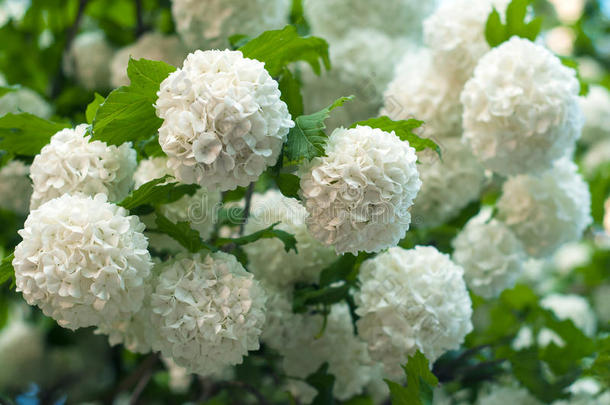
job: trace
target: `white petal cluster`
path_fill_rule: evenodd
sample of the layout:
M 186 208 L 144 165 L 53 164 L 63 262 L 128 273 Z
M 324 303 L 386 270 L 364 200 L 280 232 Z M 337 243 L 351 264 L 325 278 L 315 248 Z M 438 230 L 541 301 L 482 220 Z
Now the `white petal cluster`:
M 563 156 L 572 149 L 582 129 L 583 119 L 578 97 L 579 83 L 575 76 L 575 71 L 563 65 L 559 59 L 548 50 L 523 38 L 514 37 L 488 53 L 481 59 L 475 70 L 474 75 L 466 84 L 461 96 L 464 109 L 463 118 L 464 137 L 484 166 L 500 174 L 509 175 L 540 172 L 551 167 L 554 160 Z
M 31 89 L 25 88 L 22 88 L 8 93 L 1 97 L 0 98 L 0 117 L 10 113 L 20 113 L 24 112 L 32 114 L 42 118 L 49 118 L 52 114 L 53 110 L 52 106 L 37 93 Z M 0 85 L 4 85 L 2 82 Z
M 485 184 L 486 176 L 484 170 L 467 146 L 462 143 L 459 138 L 448 138 L 439 142 L 442 153 L 442 158 L 433 151 L 427 149 L 418 153 L 419 164 L 418 168 L 422 185 L 411 211 L 414 225 L 418 227 L 432 227 L 440 225 L 451 219 L 472 201 L 478 198 Z
M 566 295 L 562 294 L 552 294 L 543 298 L 540 302 L 541 307 L 552 311 L 559 320 L 571 320 L 577 328 L 579 328 L 586 336 L 593 336 L 597 328 L 597 321 L 595 313 L 585 298 L 577 295 L 570 294 Z
M 294 235 L 297 241 L 297 253 L 292 250 L 286 253 L 283 243 L 276 238 L 270 239 L 263 239 L 244 246 L 249 259 L 248 268 L 257 278 L 269 283 L 284 286 L 298 282 L 317 282 L 320 271 L 332 263 L 337 258 L 333 249 L 325 246 L 314 238 L 308 231 L 305 220 L 307 214 L 305 209 L 297 200 L 285 197 L 278 191 L 271 190 L 262 195 L 255 195 L 252 200 L 251 213 L 245 229 L 245 234 L 250 234 L 268 227 L 275 223 L 280 222 L 274 229 L 286 231 Z
M 30 198 L 32 193 L 32 186 L 28 177 L 29 171 L 29 167 L 20 161 L 13 160 L 0 169 L 0 197 L 0 208 L 12 211 L 21 214 L 28 214 Z
M 305 16 L 310 24 L 314 35 L 332 39 L 346 36 L 347 32 L 354 27 L 370 28 L 379 30 L 393 36 L 411 36 L 415 38 L 420 37 L 422 21 L 434 10 L 438 2 L 437 0 L 422 1 L 410 0 L 384 0 L 378 3 L 371 4 L 369 0 L 305 0 L 304 5 Z
M 531 256 L 539 258 L 549 256 L 565 243 L 578 240 L 587 226 L 591 223 L 591 198 L 588 186 L 577 171 L 576 165 L 567 159 L 561 159 L 555 163 L 554 167 L 540 176 L 522 175 L 510 178 L 504 183 L 502 195 L 497 204 L 498 216 L 515 234 L 522 242 L 526 250 Z
M 207 49 L 216 48 L 221 49 L 229 47 L 228 37 L 238 33 L 253 37 L 257 36 L 266 30 L 279 29 L 288 23 L 288 19 L 291 4 L 290 0 L 172 0 L 172 13 L 177 32 L 189 47 L 194 48 Z
M 432 51 L 436 64 L 453 76 L 462 84 L 470 77 L 478 61 L 490 48 L 486 40 L 484 31 L 487 20 L 494 6 L 503 15 L 510 0 L 448 0 L 442 2 L 433 14 L 424 21 L 424 42 Z
M 375 252 L 397 244 L 409 228 L 411 218 L 409 210 L 421 186 L 416 164 L 417 157 L 413 148 L 406 142 L 401 141 L 395 134 L 364 126 L 358 126 L 352 129 L 338 128 L 333 132 L 325 148 L 326 156 L 313 159 L 303 170 L 300 185 L 305 206 L 309 215 L 306 221 L 311 234 L 326 245 L 334 245 L 337 254 L 348 252 L 355 253 L 359 251 Z
M 153 349 L 160 351 L 163 356 L 172 358 L 179 366 L 184 367 L 190 372 L 206 375 L 222 371 L 226 365 L 239 364 L 248 351 L 258 349 L 261 330 L 265 321 L 265 295 L 263 289 L 233 256 L 222 252 L 216 252 L 203 256 L 199 254 L 191 255 L 183 254 L 164 264 L 160 272 L 155 290 L 151 298 L 152 322 L 161 337 L 153 344 Z
M 134 181 L 134 188 L 136 189 L 140 187 L 144 184 L 153 180 L 161 178 L 167 175 L 172 175 L 171 170 L 167 166 L 168 161 L 167 157 L 152 157 L 140 161 L 133 175 Z
M 161 358 L 168 372 L 169 376 L 169 386 L 170 390 L 174 393 L 183 394 L 187 393 L 193 378 L 192 374 L 188 373 L 188 371 L 183 367 L 178 366 L 171 358 Z
M 169 166 L 180 181 L 190 184 L 197 183 L 211 190 L 224 191 L 247 185 L 258 178 L 267 167 L 275 164 L 289 129 L 294 126 L 286 105 L 280 98 L 278 84 L 268 73 L 261 62 L 243 57 L 241 51 L 197 51 L 188 55 L 182 68 L 174 72 L 162 82 L 156 105 L 157 113 L 164 121 L 159 131 L 159 143 L 169 158 Z
M 610 198 L 606 200 L 604 205 L 605 211 L 603 222 L 606 233 L 610 236 Z
M 607 138 L 593 144 L 588 148 L 582 159 L 581 163 L 584 174 L 588 177 L 594 176 L 599 169 L 603 169 L 610 164 L 610 138 Z
M 87 124 L 82 124 L 73 129 L 65 129 L 55 134 L 50 141 L 35 158 L 30 168 L 30 176 L 32 180 L 34 189 L 30 205 L 31 209 L 37 208 L 44 202 L 60 196 L 66 193 L 80 193 L 88 195 L 94 195 L 100 193 L 107 194 L 109 201 L 119 201 L 128 195 L 133 183 L 133 174 L 137 166 L 135 150 L 127 142 L 118 147 L 113 145 L 109 146 L 100 141 L 91 141 L 91 136 L 87 134 Z
M 384 364 L 385 370 L 389 375 L 398 376 L 404 373 L 400 366 L 407 361 L 407 357 L 419 350 L 432 362 L 445 352 L 458 348 L 472 328 L 471 318 L 472 306 L 463 277 L 463 269 L 452 262 L 448 256 L 439 252 L 435 248 L 419 246 L 411 250 L 394 247 L 372 259 L 365 261 L 361 267 L 359 277 L 362 284 L 361 290 L 355 294 L 356 312 L 360 317 L 357 323 L 359 335 L 368 342 L 369 351 L 373 359 Z
M 521 274 L 523 264 L 526 259 L 526 255 L 521 243 L 505 224 L 492 217 L 492 211 L 485 209 L 469 221 L 453 241 L 454 252 L 452 256 L 455 262 L 464 268 L 464 277 L 469 288 L 475 293 L 485 298 L 497 297 L 502 291 L 513 286 Z
M 395 120 L 415 118 L 425 121 L 424 136 L 430 138 L 435 139 L 460 136 L 461 128 L 462 108 L 460 102 L 460 93 L 463 87 L 452 77 L 442 72 L 432 58 L 430 51 L 426 49 L 420 49 L 406 53 L 401 62 L 396 66 L 393 79 L 384 94 L 384 104 L 380 114 L 386 115 Z
M 476 405 L 504 405 L 508 404 L 531 405 L 542 405 L 542 403 L 532 396 L 527 389 L 520 387 L 515 384 L 510 385 L 498 384 L 489 384 L 480 393 L 476 403 Z
M 105 195 L 99 194 L 94 197 L 76 196 L 66 194 L 44 204 L 30 213 L 20 234 L 23 240 L 16 248 L 13 263 L 17 289 L 29 304 L 39 306 L 45 314 L 56 320 L 61 326 L 72 329 L 96 325 L 100 326 L 132 315 L 140 310 L 146 290 L 145 286 L 152 266 L 146 239 L 143 234 L 144 226 L 136 216 L 128 216 L 127 210 L 107 202 Z
M 134 59 L 143 59 L 162 61 L 175 66 L 179 66 L 189 52 L 178 36 L 172 35 L 167 36 L 157 32 L 151 32 L 143 35 L 134 43 L 117 51 L 111 61 L 111 83 L 113 87 L 119 87 L 130 83 L 127 73 L 127 69 L 130 57 Z
M 584 97 L 580 99 L 580 105 L 583 112 L 585 122 L 583 128 L 581 141 L 587 144 L 591 144 L 610 137 L 610 120 L 607 119 L 610 114 L 610 92 L 604 87 L 597 85 L 592 85 L 589 89 L 589 93 Z
M 113 59 L 114 49 L 107 41 L 102 31 L 91 31 L 78 35 L 73 42 L 64 64 L 64 70 L 68 76 L 73 77 L 84 87 L 89 90 L 98 89 L 104 89 L 109 87 L 111 73 L 109 61 Z

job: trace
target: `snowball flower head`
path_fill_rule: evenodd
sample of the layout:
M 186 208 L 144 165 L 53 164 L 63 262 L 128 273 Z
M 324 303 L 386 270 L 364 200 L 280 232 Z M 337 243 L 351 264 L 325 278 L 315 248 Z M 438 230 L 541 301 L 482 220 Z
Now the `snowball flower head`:
M 418 152 L 419 165 L 418 169 L 422 183 L 421 188 L 416 198 L 411 212 L 414 224 L 419 227 L 432 227 L 440 225 L 451 219 L 472 201 L 478 198 L 485 184 L 486 177 L 485 171 L 472 154 L 469 148 L 461 142 L 459 138 L 450 138 L 439 141 L 442 154 L 440 158 L 435 151 L 428 149 Z
M 584 174 L 589 178 L 593 178 L 598 170 L 604 170 L 605 167 L 610 166 L 610 137 L 593 144 L 588 148 L 581 161 Z
M 9 387 L 19 387 L 34 379 L 42 360 L 44 352 L 44 337 L 42 331 L 33 325 L 28 323 L 20 317 L 9 317 L 8 321 L 3 329 L 0 329 L 0 363 L 2 366 L 0 369 L 0 386 L 3 390 Z M 21 378 L 14 378 L 17 376 Z
M 276 238 L 259 240 L 244 247 L 249 259 L 248 268 L 256 277 L 270 283 L 283 286 L 298 282 L 317 282 L 320 271 L 332 263 L 337 257 L 332 248 L 325 246 L 314 238 L 308 231 L 305 220 L 307 214 L 305 209 L 297 200 L 285 197 L 278 191 L 271 190 L 262 195 L 255 195 L 252 202 L 251 213 L 245 229 L 245 234 L 250 234 L 268 227 L 275 223 L 280 222 L 274 229 L 286 231 L 294 235 L 297 241 L 297 253 L 293 249 L 286 253 L 283 243 Z
M 589 89 L 589 93 L 580 99 L 580 105 L 585 119 L 581 140 L 587 144 L 591 144 L 603 139 L 610 137 L 610 120 L 607 119 L 610 115 L 610 92 L 604 87 L 597 85 L 592 85 Z
M 441 3 L 434 13 L 424 21 L 424 42 L 432 51 L 436 64 L 446 71 L 462 84 L 470 77 L 478 61 L 490 48 L 486 40 L 484 31 L 487 20 L 494 7 L 503 15 L 510 0 L 449 0 Z
M 109 87 L 110 81 L 110 66 L 109 61 L 113 59 L 114 49 L 107 41 L 102 31 L 94 31 L 81 34 L 77 36 L 72 44 L 64 65 L 64 70 L 68 76 L 75 77 L 78 82 L 84 87 L 89 90 L 98 89 L 103 89 Z
M 154 345 L 152 349 L 161 351 L 162 355 L 173 359 L 177 365 L 186 368 L 188 372 L 208 375 L 223 370 L 225 366 L 239 364 L 248 351 L 258 349 L 261 329 L 265 321 L 265 295 L 263 289 L 233 256 L 222 252 L 216 252 L 204 256 L 200 254 L 191 255 L 183 254 L 162 266 L 155 290 L 151 298 L 152 320 L 161 337 Z
M 414 249 L 408 250 L 396 247 L 364 262 L 360 270 L 359 278 L 362 284 L 361 290 L 355 295 L 356 312 L 361 318 L 357 321 L 358 333 L 367 342 L 372 359 L 384 364 L 386 372 L 394 376 L 402 375 L 403 371 L 400 366 L 406 362 L 408 357 L 419 350 L 432 362 L 445 352 L 458 348 L 472 328 L 471 318 L 472 306 L 463 277 L 463 269 L 451 261 L 448 255 L 442 254 L 432 247 L 419 246 Z
M 9 92 L 0 98 L 0 117 L 10 113 L 20 113 L 25 112 L 44 118 L 48 118 L 52 115 L 53 107 L 45 100 L 39 94 L 32 90 L 27 88 L 21 88 L 17 90 Z M 0 81 L 0 85 L 5 85 L 1 80 Z
M 211 190 L 224 191 L 247 185 L 258 178 L 267 167 L 275 164 L 289 129 L 294 126 L 285 103 L 281 100 L 277 82 L 271 78 L 261 62 L 243 57 L 241 51 L 197 51 L 188 56 L 182 68 L 172 73 L 161 84 L 156 105 L 157 113 L 164 121 L 159 131 L 159 141 L 162 148 L 169 157 L 169 166 L 180 181 L 190 184 L 197 183 Z
M 454 252 L 453 259 L 464 268 L 464 277 L 469 288 L 475 293 L 485 298 L 497 297 L 502 291 L 513 286 L 521 274 L 523 263 L 526 259 L 526 255 L 521 243 L 507 226 L 491 216 L 491 209 L 483 209 L 480 213 L 469 221 L 453 241 Z
M 553 168 L 539 177 L 527 175 L 514 176 L 504 183 L 502 195 L 497 204 L 498 210 L 498 218 L 508 225 L 515 234 L 522 242 L 527 252 L 532 256 L 539 258 L 548 256 L 555 252 L 563 243 L 579 240 L 584 230 L 592 221 L 590 212 L 591 198 L 588 186 L 577 171 L 576 165 L 565 158 L 556 162 Z
M 147 241 L 143 234 L 144 226 L 136 216 L 128 216 L 127 210 L 107 202 L 105 195 L 99 194 L 94 197 L 76 196 L 66 194 L 44 204 L 30 213 L 20 234 L 23 240 L 15 249 L 14 265 L 17 291 L 21 292 L 28 304 L 39 306 L 45 314 L 56 320 L 60 326 L 72 329 L 108 323 L 131 315 L 140 310 L 145 294 L 145 283 L 149 276 L 152 263 L 147 248 Z
M 0 169 L 0 194 L 2 197 L 0 200 L 0 208 L 12 211 L 21 214 L 26 214 L 29 210 L 29 203 L 32 192 L 32 186 L 28 177 L 29 171 L 29 167 L 20 161 L 13 160 Z
M 348 252 L 355 253 L 359 251 L 374 252 L 396 245 L 408 230 L 411 218 L 408 210 L 420 189 L 421 183 L 416 165 L 417 155 L 408 142 L 401 141 L 395 134 L 365 126 L 358 126 L 352 129 L 338 128 L 333 132 L 325 149 L 326 156 L 314 158 L 303 170 L 300 184 L 302 197 L 309 216 L 306 221 L 311 234 L 326 245 L 334 245 L 337 254 Z
M 380 114 L 386 115 L 395 120 L 409 119 L 415 117 L 424 121 L 424 137 L 435 139 L 450 137 L 457 137 L 461 135 L 461 121 L 462 109 L 459 98 L 462 86 L 450 76 L 439 70 L 439 66 L 435 63 L 428 49 L 419 49 L 406 53 L 401 62 L 395 68 L 394 77 L 384 94 L 384 104 Z
M 597 321 L 595 313 L 585 298 L 577 295 L 570 294 L 566 295 L 562 294 L 551 294 L 542 299 L 540 302 L 541 307 L 552 311 L 559 320 L 571 320 L 577 328 L 579 328 L 586 336 L 593 336 L 597 328 Z
M 512 403 L 522 405 L 542 405 L 542 403 L 532 396 L 527 389 L 520 387 L 515 383 L 510 385 L 490 384 L 485 387 L 480 394 L 475 405 L 504 405 Z
M 481 59 L 475 70 L 474 75 L 466 84 L 461 96 L 464 108 L 463 119 L 464 137 L 484 166 L 502 175 L 513 175 L 523 173 L 538 173 L 551 167 L 554 161 L 573 148 L 582 128 L 583 120 L 578 98 L 579 86 L 574 70 L 563 65 L 559 59 L 543 47 L 523 38 L 515 37 L 493 49 Z
M 130 144 L 126 143 L 118 147 L 113 145 L 109 146 L 100 141 L 90 141 L 91 136 L 86 134 L 88 125 L 82 124 L 73 129 L 64 129 L 53 135 L 49 144 L 42 148 L 41 152 L 35 157 L 30 169 L 30 176 L 32 180 L 34 189 L 31 201 L 31 209 L 37 208 L 44 202 L 60 196 L 66 193 L 82 193 L 88 195 L 94 195 L 100 193 L 106 194 L 110 201 L 119 201 L 126 197 L 130 190 L 133 183 L 132 177 L 137 165 L 135 152 Z
M 134 43 L 117 51 L 111 62 L 111 83 L 113 87 L 119 87 L 130 83 L 127 73 L 127 69 L 130 58 L 137 59 L 145 58 L 143 59 L 163 61 L 171 65 L 177 66 L 181 64 L 188 52 L 185 46 L 177 36 L 173 35 L 166 36 L 157 32 L 151 32 L 143 35 Z
M 288 19 L 291 4 L 290 0 L 172 0 L 172 13 L 177 32 L 190 48 L 225 48 L 229 46 L 228 38 L 232 35 L 238 33 L 253 37 L 257 36 L 266 30 L 279 29 L 288 23 Z

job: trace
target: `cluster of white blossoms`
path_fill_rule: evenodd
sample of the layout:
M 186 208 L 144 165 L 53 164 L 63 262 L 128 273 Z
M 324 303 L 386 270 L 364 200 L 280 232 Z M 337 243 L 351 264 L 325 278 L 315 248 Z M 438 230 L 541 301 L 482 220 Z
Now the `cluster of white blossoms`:
M 578 95 L 580 87 L 574 70 L 563 65 L 559 59 L 543 47 L 523 38 L 513 37 L 482 57 L 474 71 L 474 75 L 465 85 L 461 98 L 464 108 L 463 121 L 464 135 L 474 153 L 484 166 L 500 174 L 511 175 L 526 173 L 538 173 L 550 168 L 554 162 L 572 149 L 582 130 L 583 121 Z
M 584 117 L 585 122 L 582 133 L 581 141 L 587 144 L 591 144 L 610 138 L 610 124 L 608 117 L 610 114 L 610 92 L 604 87 L 597 85 L 591 85 L 588 94 L 580 99 L 580 104 Z
M 403 371 L 399 366 L 406 362 L 408 356 L 420 351 L 432 362 L 446 351 L 458 348 L 472 328 L 471 318 L 472 306 L 463 277 L 463 269 L 451 261 L 449 257 L 432 247 L 418 246 L 414 249 L 406 250 L 396 246 L 363 263 L 360 269 L 359 278 L 362 289 L 355 294 L 356 313 L 361 318 L 357 321 L 358 333 L 368 344 L 370 354 L 373 359 L 384 364 L 386 373 L 395 376 L 401 375 Z
M 52 114 L 53 110 L 47 101 L 42 98 L 39 94 L 32 90 L 27 88 L 20 88 L 14 91 L 11 91 L 0 97 L 0 117 L 10 113 L 21 113 L 23 112 L 32 114 L 42 118 L 49 118 Z M 0 87 L 6 84 L 0 79 Z
M 267 30 L 279 29 L 288 23 L 291 4 L 290 0 L 172 0 L 172 13 L 177 32 L 189 47 L 205 49 L 218 48 L 222 49 L 229 46 L 228 38 L 237 33 L 254 37 Z
M 542 403 L 530 394 L 527 389 L 519 386 L 516 383 L 512 382 L 509 384 L 496 383 L 487 385 L 482 389 L 476 402 L 476 405 L 504 405 L 508 404 L 531 405 L 542 405 Z
M 504 184 L 502 194 L 497 204 L 498 212 L 498 218 L 508 226 L 522 242 L 529 255 L 538 258 L 544 257 L 551 254 L 564 243 L 577 240 L 582 236 L 584 230 L 591 222 L 591 196 L 587 184 L 577 171 L 577 165 L 565 158 L 557 161 L 552 168 L 539 176 L 521 175 L 509 178 Z
M 197 51 L 188 55 L 183 67 L 172 73 L 161 84 L 156 105 L 157 113 L 164 121 L 159 131 L 159 142 L 163 150 L 169 157 L 169 166 L 179 180 L 185 183 L 197 183 L 211 190 L 224 191 L 247 185 L 258 178 L 267 167 L 275 164 L 289 129 L 294 126 L 286 105 L 280 98 L 278 84 L 268 73 L 261 62 L 243 57 L 240 51 Z
M 39 306 L 45 314 L 56 320 L 61 326 L 72 329 L 104 324 L 128 317 L 141 309 L 152 264 L 143 232 L 144 226 L 136 216 L 128 216 L 127 210 L 107 202 L 105 195 L 99 194 L 94 197 L 64 195 L 46 203 L 30 213 L 20 234 L 23 240 L 15 249 L 13 263 L 17 289 L 29 304 Z
M 297 252 L 293 250 L 286 252 L 283 243 L 278 239 L 262 239 L 243 247 L 249 258 L 248 268 L 256 277 L 268 283 L 285 286 L 299 282 L 317 282 L 320 271 L 332 263 L 337 257 L 332 248 L 325 246 L 310 234 L 305 223 L 306 210 L 297 200 L 285 197 L 278 191 L 271 190 L 262 195 L 253 195 L 250 217 L 245 228 L 245 234 L 251 234 L 266 228 L 278 222 L 276 229 L 285 231 L 295 236 Z
M 412 205 L 421 185 L 416 165 L 417 157 L 413 148 L 405 141 L 401 141 L 395 134 L 364 126 L 358 126 L 352 129 L 338 128 L 332 133 L 325 149 L 325 156 L 315 158 L 302 168 L 301 191 L 305 206 L 309 215 L 306 220 L 309 229 L 313 236 L 325 244 L 334 246 L 337 253 L 365 251 L 374 252 L 396 245 L 409 228 L 411 217 L 408 210 Z
M 189 52 L 178 36 L 172 35 L 167 36 L 156 32 L 151 32 L 143 35 L 134 43 L 119 50 L 115 53 L 110 65 L 111 73 L 111 83 L 113 87 L 119 87 L 130 83 L 127 73 L 127 69 L 130 58 L 137 59 L 144 58 L 150 60 L 156 60 L 163 61 L 171 65 L 179 66 Z
M 160 336 L 153 341 L 153 349 L 174 360 L 177 365 L 184 367 L 190 372 L 204 375 L 222 371 L 225 366 L 239 364 L 248 352 L 259 348 L 259 338 L 265 319 L 265 294 L 263 289 L 233 256 L 222 252 L 206 254 L 182 254 L 161 265 L 154 290 L 151 297 L 152 323 L 154 332 Z
M 79 35 L 75 38 L 65 59 L 63 69 L 68 76 L 73 77 L 85 88 L 90 90 L 108 88 L 110 84 L 111 67 L 108 61 L 112 60 L 115 50 L 107 41 L 102 31 L 91 31 Z
M 497 297 L 502 291 L 513 286 L 521 274 L 523 263 L 527 258 L 522 244 L 505 224 L 492 217 L 491 209 L 484 209 L 468 222 L 453 241 L 454 252 L 452 256 L 455 261 L 464 268 L 464 277 L 469 288 L 475 293 L 485 298 Z
M 442 139 L 441 145 L 442 157 L 438 156 L 434 151 L 427 149 L 418 153 L 419 162 L 418 169 L 422 183 L 421 188 L 414 202 L 411 212 L 413 219 L 413 224 L 418 227 L 432 227 L 440 225 L 451 219 L 458 214 L 460 210 L 479 197 L 486 181 L 485 171 L 472 154 L 469 148 L 461 142 L 459 138 Z
M 32 191 L 32 187 L 28 177 L 30 168 L 21 161 L 13 160 L 0 169 L 0 195 L 3 197 L 0 200 L 0 208 L 12 211 L 21 214 L 28 214 L 30 201 Z
M 30 169 L 30 177 L 33 183 L 33 191 L 30 208 L 35 209 L 45 202 L 67 193 L 81 193 L 87 195 L 94 195 L 100 193 L 107 194 L 109 201 L 119 201 L 127 196 L 133 184 L 133 174 L 137 166 L 136 153 L 128 142 L 119 146 L 109 145 L 100 141 L 91 141 L 91 136 L 87 134 L 88 128 L 87 124 L 82 124 L 73 129 L 65 129 L 52 136 L 50 143 L 43 147 L 40 153 L 35 157 Z

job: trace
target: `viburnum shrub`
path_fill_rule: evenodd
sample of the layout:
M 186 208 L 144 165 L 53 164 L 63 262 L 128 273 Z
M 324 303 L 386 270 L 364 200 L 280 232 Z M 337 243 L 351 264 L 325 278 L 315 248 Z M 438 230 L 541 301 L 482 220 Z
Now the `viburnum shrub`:
M 24 49 L 0 49 L 0 72 L 34 46 L 61 59 L 50 80 L 24 60 L 26 74 L 7 70 L 0 89 L 0 285 L 0 397 L 74 403 L 330 404 L 365 405 L 610 404 L 610 125 L 610 96 L 601 79 L 590 90 L 574 61 L 557 55 L 546 45 L 539 5 L 526 0 L 365 1 L 339 0 L 194 0 L 107 2 L 82 0 L 74 13 L 35 2 L 20 17 L 17 5 L 0 10 L 8 20 L 0 34 L 23 39 Z M 27 24 L 52 19 L 45 31 Z M 48 93 L 49 103 L 26 85 Z

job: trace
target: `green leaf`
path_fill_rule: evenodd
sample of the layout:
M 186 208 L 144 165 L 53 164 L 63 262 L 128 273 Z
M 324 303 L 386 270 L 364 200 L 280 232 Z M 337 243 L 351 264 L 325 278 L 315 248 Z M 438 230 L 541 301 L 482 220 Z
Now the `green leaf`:
M 506 11 L 506 27 L 507 33 L 522 33 L 525 27 L 524 21 L 527 13 L 527 8 L 531 0 L 512 0 L 508 5 Z
M 304 15 L 303 0 L 293 0 L 289 20 L 291 25 L 295 26 L 299 35 L 304 36 L 310 34 L 310 27 Z
M 166 182 L 173 177 L 166 175 L 164 177 L 150 181 L 144 184 L 137 189 L 131 192 L 127 197 L 117 204 L 118 205 L 130 210 L 146 205 L 154 206 L 171 203 L 177 201 L 185 195 L 193 195 L 200 186 L 181 184 L 175 182 L 171 183 Z
M 422 353 L 418 351 L 413 356 L 408 358 L 407 363 L 403 368 L 407 378 L 407 383 L 406 387 L 391 381 L 385 380 L 390 390 L 392 402 L 393 405 L 423 405 L 431 403 L 433 388 L 438 385 L 438 380 L 430 370 L 428 360 Z
M 487 20 L 485 27 L 485 35 L 488 45 L 493 48 L 499 45 L 506 40 L 506 27 L 502 23 L 500 15 L 498 11 L 494 7 L 492 11 Z
M 69 124 L 53 122 L 28 113 L 20 113 L 18 114 L 8 114 L 0 118 L 0 149 L 15 155 L 34 156 L 39 153 L 42 148 L 49 143 L 51 137 L 59 131 L 70 126 Z
M 324 155 L 324 150 L 328 137 L 324 131 L 325 127 L 325 120 L 330 117 L 330 112 L 336 108 L 353 99 L 353 96 L 340 98 L 324 109 L 313 114 L 300 116 L 295 119 L 295 127 L 291 128 L 288 134 L 287 141 L 285 148 L 285 156 L 291 161 L 298 162 L 304 159 L 310 160 L 315 157 Z
M 301 93 L 301 85 L 288 68 L 284 68 L 278 80 L 280 92 L 281 92 L 281 99 L 286 103 L 291 116 L 297 117 L 303 114 L 303 99 Z
M 248 235 L 236 238 L 221 238 L 217 239 L 216 244 L 220 246 L 233 243 L 232 244 L 239 246 L 252 243 L 262 239 L 278 238 L 284 245 L 285 252 L 292 250 L 296 253 L 298 253 L 296 245 L 297 242 L 295 236 L 289 233 L 275 228 L 281 222 L 278 222 L 266 228 Z
M 107 98 L 97 111 L 93 124 L 94 138 L 113 145 L 119 145 L 125 142 L 143 140 L 147 139 L 156 134 L 162 123 L 161 119 L 156 116 L 154 105 L 157 99 L 156 94 L 160 87 L 160 83 L 171 73 L 177 69 L 163 62 L 143 59 L 138 60 L 130 59 L 127 71 L 131 82 L 130 86 L 123 86 L 111 92 Z
M 515 36 L 525 38 L 531 41 L 535 41 L 541 30 L 542 26 L 542 17 L 535 18 L 531 21 L 526 23 L 528 7 L 532 2 L 532 0 L 512 0 L 508 5 L 506 11 L 506 24 L 502 24 L 500 13 L 494 8 L 488 17 L 485 28 L 485 36 L 488 43 L 492 48 L 497 46 Z
M 285 173 L 280 173 L 275 179 L 278 187 L 283 195 L 287 197 L 299 199 L 300 181 L 299 177 L 293 174 Z
M 532 394 L 545 403 L 550 403 L 558 399 L 563 399 L 569 396 L 565 391 L 572 381 L 556 381 L 552 383 L 546 379 L 544 370 L 542 364 L 539 360 L 536 347 L 516 352 L 510 356 L 513 374 Z
M 20 89 L 22 87 L 18 85 L 14 85 L 10 86 L 0 86 L 0 98 L 8 93 L 16 91 Z
M 312 306 L 327 305 L 331 305 L 342 301 L 347 298 L 350 288 L 353 286 L 347 282 L 341 285 L 334 287 L 328 286 L 320 288 L 308 285 L 304 286 L 297 285 L 294 290 L 293 295 L 293 312 L 298 313 L 302 313 L 307 311 L 308 307 Z
M 250 41 L 252 38 L 246 35 L 242 34 L 236 34 L 229 36 L 228 40 L 230 45 L 232 49 L 238 49 Z
M 15 275 L 14 274 L 14 269 L 12 265 L 12 261 L 14 258 L 14 252 L 3 258 L 0 264 L 0 286 L 10 280 L 14 280 Z
M 305 380 L 310 386 L 316 389 L 317 394 L 311 405 L 331 405 L 335 404 L 333 392 L 335 377 L 327 372 L 329 367 L 328 363 L 323 363 L 315 373 L 308 376 Z
M 182 222 L 174 223 L 164 216 L 157 210 L 155 214 L 156 216 L 155 222 L 158 228 L 154 231 L 166 234 L 175 240 L 192 253 L 196 253 L 202 250 L 207 249 L 215 252 L 217 249 L 205 243 L 201 238 L 200 233 L 193 229 L 188 222 Z
M 582 96 L 586 96 L 589 92 L 589 85 L 583 78 L 580 73 L 578 61 L 572 58 L 563 56 L 559 56 L 561 61 L 564 66 L 571 68 L 576 72 L 576 77 L 579 82 L 580 86 L 580 90 L 579 95 Z
M 394 131 L 397 136 L 403 141 L 407 141 L 416 151 L 420 151 L 429 148 L 441 155 L 441 149 L 435 142 L 429 139 L 420 137 L 412 131 L 422 126 L 424 122 L 414 119 L 395 121 L 386 116 L 380 116 L 382 117 L 373 118 L 364 121 L 360 121 L 352 124 L 351 128 L 354 128 L 359 125 L 363 126 L 367 126 L 380 129 L 386 132 L 390 132 Z
M 96 114 L 101 104 L 105 102 L 105 98 L 98 93 L 96 91 L 94 98 L 94 100 L 87 106 L 86 111 L 86 117 L 87 123 L 92 124 Z
M 277 77 L 288 64 L 299 61 L 304 61 L 308 63 L 316 74 L 321 74 L 321 63 L 323 63 L 326 69 L 330 70 L 330 60 L 328 50 L 328 44 L 324 39 L 312 36 L 308 37 L 301 37 L 294 26 L 289 25 L 280 30 L 274 30 L 266 31 L 239 48 L 245 57 L 258 60 L 265 63 L 265 67 L 271 76 Z
M 346 253 L 328 267 L 322 270 L 319 281 L 320 286 L 323 287 L 328 286 L 337 281 L 344 281 L 353 271 L 358 258 L 351 253 Z

